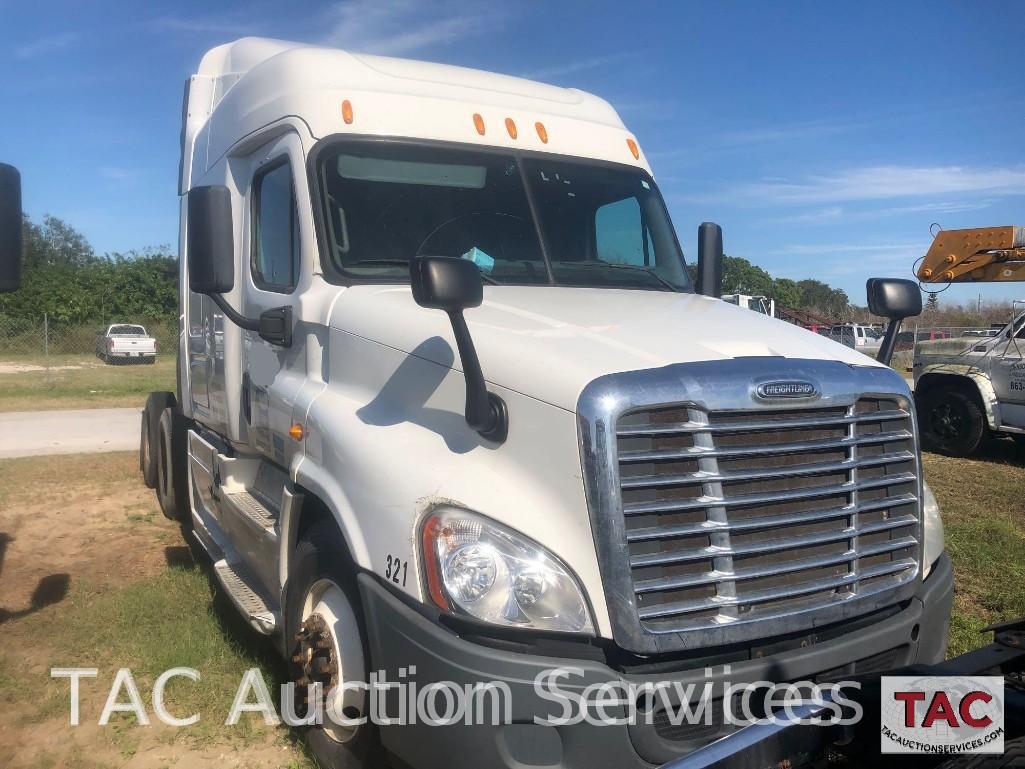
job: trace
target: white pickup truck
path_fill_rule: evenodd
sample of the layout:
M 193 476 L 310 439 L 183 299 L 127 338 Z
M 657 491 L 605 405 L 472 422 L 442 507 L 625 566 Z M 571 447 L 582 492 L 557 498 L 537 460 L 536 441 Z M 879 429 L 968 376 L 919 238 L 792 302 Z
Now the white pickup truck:
M 318 683 L 343 716 L 307 727 L 307 741 L 322 767 L 378 766 L 381 753 L 413 767 L 653 767 L 688 753 L 737 728 L 718 713 L 711 723 L 680 724 L 657 702 L 638 721 L 543 723 L 561 707 L 534 684 L 553 668 L 568 670 L 562 689 L 605 700 L 598 685 L 712 684 L 846 677 L 944 657 L 953 578 L 936 505 L 923 481 L 912 397 L 905 380 L 882 363 L 797 326 L 721 302 L 722 240 L 717 225 L 701 225 L 695 286 L 646 157 L 609 103 L 587 93 L 475 70 L 250 38 L 209 50 L 187 85 L 182 126 L 178 392 L 151 393 L 143 418 L 141 466 L 161 505 L 210 556 L 213 573 L 251 627 L 274 638 L 299 688 L 296 709 L 314 717 Z M 510 695 L 508 718 L 438 726 L 372 706 L 365 683 L 383 677 L 409 693 L 498 684 Z M 908 282 L 878 280 L 868 287 L 872 311 L 896 320 L 921 311 L 919 288 Z
M 157 340 L 149 335 L 143 326 L 134 324 L 113 324 L 97 332 L 95 354 L 107 364 L 138 362 L 151 364 L 155 362 L 157 351 Z

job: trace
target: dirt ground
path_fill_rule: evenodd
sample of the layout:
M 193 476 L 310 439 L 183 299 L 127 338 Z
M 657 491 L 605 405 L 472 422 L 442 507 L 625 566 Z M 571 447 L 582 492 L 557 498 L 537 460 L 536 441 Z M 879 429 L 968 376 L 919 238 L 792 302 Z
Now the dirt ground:
M 0 375 L 5 374 L 14 374 L 34 372 L 40 372 L 48 370 L 75 370 L 87 367 L 96 367 L 101 363 L 58 365 L 48 367 L 42 364 L 6 361 L 0 361 Z
M 82 681 L 90 688 L 89 707 L 83 694 L 82 725 L 69 726 L 68 682 L 50 680 L 50 667 L 78 666 L 75 630 L 64 625 L 64 617 L 89 615 L 90 604 L 134 584 L 146 584 L 175 567 L 193 567 L 193 557 L 177 526 L 161 515 L 153 493 L 142 485 L 134 452 L 104 455 L 80 455 L 0 461 L 0 766 L 157 769 L 163 767 L 306 767 L 308 762 L 282 734 L 283 729 L 264 729 L 241 740 L 220 740 L 216 734 L 201 741 L 180 739 L 173 728 L 162 726 L 138 727 L 124 719 L 99 728 L 96 715 L 105 700 L 118 664 L 107 664 L 96 681 Z M 148 688 L 139 687 L 152 719 Z M 38 685 L 37 693 L 25 690 Z

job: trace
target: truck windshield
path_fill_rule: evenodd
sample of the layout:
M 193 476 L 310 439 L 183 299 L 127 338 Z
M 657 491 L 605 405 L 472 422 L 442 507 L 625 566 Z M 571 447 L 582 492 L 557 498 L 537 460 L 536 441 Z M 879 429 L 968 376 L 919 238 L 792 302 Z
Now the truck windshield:
M 691 291 L 691 282 L 664 205 L 652 178 L 641 169 L 576 161 L 527 158 L 521 160 L 510 154 L 391 144 L 383 145 L 343 143 L 322 155 L 318 170 L 328 239 L 328 255 L 334 268 L 352 279 L 403 280 L 408 276 L 408 260 L 417 255 L 439 255 L 472 259 L 487 282 Z

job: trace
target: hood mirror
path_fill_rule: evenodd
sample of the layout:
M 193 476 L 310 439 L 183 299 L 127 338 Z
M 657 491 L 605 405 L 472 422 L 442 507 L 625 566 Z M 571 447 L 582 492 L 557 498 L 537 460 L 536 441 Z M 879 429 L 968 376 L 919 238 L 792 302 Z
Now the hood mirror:
M 866 285 L 868 308 L 872 314 L 891 320 L 886 329 L 877 358 L 882 363 L 889 365 L 892 358 L 897 335 L 904 319 L 922 314 L 921 292 L 917 283 L 911 280 L 888 278 L 869 278 Z
M 0 292 L 13 292 L 20 286 L 22 255 L 22 214 L 21 181 L 19 171 L 11 165 L 0 163 Z
M 508 417 L 506 405 L 500 397 L 488 391 L 476 351 L 463 315 L 463 310 L 479 306 L 483 300 L 483 283 L 479 269 L 473 262 L 461 258 L 434 256 L 417 256 L 409 261 L 410 278 L 413 297 L 417 304 L 425 308 L 442 310 L 448 314 L 456 341 L 464 375 L 466 391 L 465 410 L 465 421 L 484 438 L 500 443 L 506 440 L 508 429 Z

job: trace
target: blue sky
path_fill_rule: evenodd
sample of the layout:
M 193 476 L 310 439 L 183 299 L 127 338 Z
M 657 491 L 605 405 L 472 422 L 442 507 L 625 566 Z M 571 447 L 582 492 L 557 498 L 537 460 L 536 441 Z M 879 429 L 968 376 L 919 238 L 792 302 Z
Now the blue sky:
M 294 4 L 262 2 L 92 3 L 1 0 L 0 157 L 23 171 L 26 209 L 34 218 L 52 212 L 81 229 L 100 252 L 177 243 L 176 175 L 182 86 L 207 48 L 251 33 L 512 73 L 596 92 L 615 105 L 648 154 L 687 253 L 693 256 L 697 223 L 709 219 L 723 224 L 727 252 L 747 258 L 778 276 L 819 278 L 847 290 L 852 299 L 862 303 L 866 276 L 905 275 L 930 242 L 929 223 L 952 227 L 1025 224 L 1025 72 L 1014 37 L 1025 25 L 1025 2 L 758 3 L 754 2 L 504 3 L 386 0 Z M 954 286 L 943 296 L 960 301 L 1025 295 L 1025 286 Z

